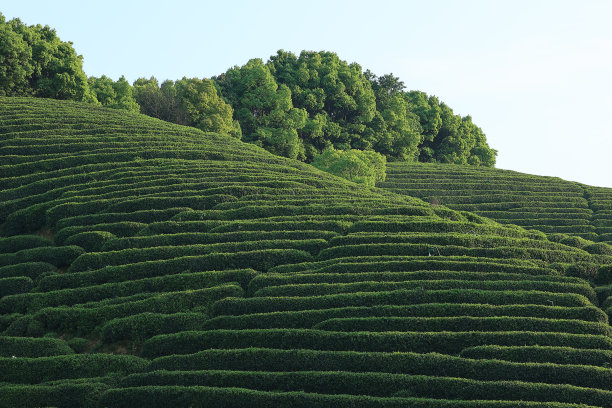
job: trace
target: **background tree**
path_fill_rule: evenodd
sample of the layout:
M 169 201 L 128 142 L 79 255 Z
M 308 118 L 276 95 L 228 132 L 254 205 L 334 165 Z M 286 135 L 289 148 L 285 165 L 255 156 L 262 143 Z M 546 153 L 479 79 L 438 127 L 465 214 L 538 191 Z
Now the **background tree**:
M 276 55 L 271 57 L 267 64 L 278 83 L 288 86 L 291 91 L 294 106 L 305 110 L 308 114 L 305 126 L 298 133 L 304 145 L 307 160 L 311 160 L 315 154 L 329 146 L 347 149 L 353 148 L 366 149 L 372 148 L 376 140 L 367 139 L 365 132 L 366 126 L 374 117 L 376 110 L 375 97 L 369 82 L 365 77 L 360 66 L 356 63 L 348 64 L 340 59 L 335 53 L 323 51 L 318 52 L 302 51 L 298 57 L 289 52 L 279 50 Z
M 177 124 L 196 127 L 204 131 L 231 135 L 240 139 L 240 126 L 232 120 L 233 108 L 221 98 L 213 82 L 209 79 L 185 78 L 175 82 L 168 80 L 164 81 L 160 86 L 156 78 L 152 77 L 150 79 L 140 78 L 133 83 L 133 91 L 135 99 L 140 106 L 141 113 Z
M 328 147 L 324 152 L 315 156 L 312 165 L 319 169 L 354 182 L 364 184 L 369 187 L 374 187 L 376 181 L 384 181 L 386 174 L 386 158 L 379 153 L 372 151 L 363 151 L 355 149 L 345 150 L 337 150 L 332 147 Z
M 140 107 L 133 96 L 132 88 L 125 78 L 123 76 L 115 82 L 104 75 L 100 78 L 92 77 L 88 78 L 89 87 L 99 103 L 103 106 L 115 109 L 128 110 L 126 111 L 138 112 L 140 111 Z
M 7 22 L 4 17 L 0 15 L 0 85 L 2 94 L 12 96 L 34 96 L 59 99 L 68 99 L 82 101 L 95 102 L 95 97 L 89 89 L 87 78 L 82 68 L 82 56 L 78 55 L 74 49 L 71 42 L 63 42 L 57 36 L 55 31 L 47 26 L 26 26 L 18 19 L 14 19 Z
M 245 141 L 259 145 L 276 154 L 291 158 L 304 158 L 304 149 L 296 131 L 304 127 L 306 118 L 306 110 L 293 108 L 291 92 L 286 85 L 278 85 L 267 66 L 259 59 L 253 59 L 241 67 L 236 66 L 214 79 L 225 97 L 235 110 L 235 116 L 239 123 L 243 133 Z

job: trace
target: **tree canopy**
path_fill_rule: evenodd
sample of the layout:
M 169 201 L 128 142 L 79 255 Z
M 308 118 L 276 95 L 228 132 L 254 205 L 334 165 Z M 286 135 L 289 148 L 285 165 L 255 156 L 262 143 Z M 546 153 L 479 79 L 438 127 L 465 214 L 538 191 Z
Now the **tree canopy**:
M 82 101 L 95 102 L 95 98 L 89 88 L 87 78 L 82 68 L 82 56 L 78 55 L 74 49 L 71 42 L 63 42 L 57 36 L 55 31 L 49 27 L 39 25 L 27 26 L 18 19 L 7 21 L 0 13 L 0 95 L 11 96 L 34 96 L 58 99 L 68 99 Z

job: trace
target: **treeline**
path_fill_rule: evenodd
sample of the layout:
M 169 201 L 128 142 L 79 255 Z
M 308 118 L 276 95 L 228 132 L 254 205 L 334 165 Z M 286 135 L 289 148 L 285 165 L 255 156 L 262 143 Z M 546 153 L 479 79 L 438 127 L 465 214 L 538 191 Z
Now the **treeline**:
M 343 151 L 376 151 L 392 161 L 415 161 L 494 166 L 497 152 L 488 146 L 485 135 L 469 116 L 461 117 L 437 98 L 420 91 L 406 91 L 404 83 L 392 74 L 377 76 L 355 63 L 348 63 L 332 52 L 303 51 L 298 55 L 280 50 L 265 63 L 260 59 L 252 59 L 242 66 L 235 66 L 210 79 L 186 78 L 176 81 L 139 78 L 131 86 L 123 76 L 116 82 L 106 76 L 87 78 L 82 68 L 82 57 L 77 55 L 70 42 L 62 42 L 49 26 L 26 26 L 18 19 L 7 21 L 0 14 L 0 95 L 15 96 L 32 96 L 83 101 L 118 109 L 139 112 L 168 121 L 233 136 L 258 145 L 278 155 L 312 162 L 318 154 L 330 148 Z

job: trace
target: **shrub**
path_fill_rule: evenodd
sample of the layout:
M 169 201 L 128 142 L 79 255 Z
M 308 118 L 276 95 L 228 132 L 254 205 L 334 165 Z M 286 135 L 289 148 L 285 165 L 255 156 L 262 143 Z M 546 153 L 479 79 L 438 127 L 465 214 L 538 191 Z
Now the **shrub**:
M 261 329 L 227 330 L 220 329 L 211 331 L 184 331 L 179 333 L 159 335 L 151 338 L 144 343 L 142 355 L 148 358 L 174 354 L 190 354 L 206 349 L 264 347 L 290 349 L 375 351 L 387 352 L 406 351 L 425 353 L 434 351 L 446 354 L 459 353 L 462 349 L 473 346 L 491 344 L 516 345 L 571 346 L 577 348 L 595 348 L 608 349 L 612 348 L 612 339 L 604 335 L 595 335 L 543 332 L 370 332 L 342 332 L 311 329 Z
M 102 393 L 110 387 L 106 384 L 94 382 L 86 383 L 70 383 L 54 385 L 4 385 L 0 394 L 0 406 L 4 407 L 23 408 L 38 406 L 52 406 L 66 408 L 95 408 Z
M 105 242 L 112 240 L 116 238 L 116 236 L 110 232 L 106 231 L 90 231 L 76 234 L 69 237 L 65 240 L 65 245 L 76 245 L 81 247 L 88 252 L 93 252 L 100 251 Z
M 16 337 L 0 336 L 0 357 L 38 357 L 60 355 L 73 354 L 73 350 L 62 340 L 53 338 L 38 338 Z
M 0 253 L 12 253 L 20 251 L 20 250 L 53 245 L 52 241 L 49 239 L 41 236 L 35 235 L 19 235 L 4 238 L 0 238 Z
M 75 353 L 84 353 L 87 348 L 90 342 L 88 339 L 77 337 L 75 337 L 67 341 L 67 343 Z
M 135 356 L 98 354 L 77 354 L 34 358 L 0 358 L 0 380 L 4 382 L 34 384 L 56 379 L 71 378 L 93 377 L 100 376 L 115 372 L 124 373 L 132 373 L 146 370 L 149 364 L 147 360 Z
M 27 277 L 33 280 L 37 280 L 39 278 L 56 272 L 57 268 L 49 263 L 43 262 L 26 262 L 13 265 L 11 265 L 0 267 L 0 278 L 9 277 Z
M 249 348 L 245 349 L 220 350 L 212 349 L 188 355 L 174 355 L 157 358 L 151 362 L 150 370 L 238 370 L 261 371 L 329 371 L 380 372 L 465 378 L 489 381 L 497 380 L 518 381 L 553 384 L 570 384 L 575 386 L 595 388 L 606 390 L 610 389 L 612 373 L 609 369 L 591 366 L 567 366 L 543 363 L 518 363 L 494 360 L 476 360 L 434 353 L 376 352 L 299 350 L 298 349 L 286 350 L 266 348 Z
M 537 362 L 561 364 L 586 365 L 599 366 L 608 368 L 612 366 L 612 350 L 579 349 L 570 347 L 554 347 L 532 346 L 507 346 L 485 345 L 466 348 L 460 354 L 461 357 L 476 359 L 492 359 L 519 362 Z
M 121 318 L 113 319 L 106 323 L 101 328 L 101 340 L 105 343 L 109 343 L 124 340 L 130 340 L 138 342 L 142 342 L 155 335 L 160 334 L 172 333 L 191 330 L 203 330 L 206 319 L 206 315 L 199 313 L 180 313 L 170 314 L 148 313 L 143 313 Z
M 7 278 L 0 278 L 0 298 L 9 295 L 24 293 L 28 292 L 32 289 L 34 285 L 32 279 L 28 277 L 11 277 Z

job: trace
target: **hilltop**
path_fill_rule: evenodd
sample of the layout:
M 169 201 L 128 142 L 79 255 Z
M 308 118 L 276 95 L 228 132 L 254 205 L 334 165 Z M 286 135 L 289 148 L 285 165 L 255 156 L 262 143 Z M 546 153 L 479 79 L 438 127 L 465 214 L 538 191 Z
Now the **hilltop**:
M 296 160 L 279 157 L 233 138 L 173 124 L 137 114 L 75 102 L 27 98 L 0 98 L 0 393 L 0 406 L 159 407 L 173 406 L 266 407 L 606 407 L 612 405 L 612 333 L 605 310 L 611 308 L 611 256 L 552 241 L 543 232 L 502 224 L 482 216 L 378 188 L 367 188 L 327 174 Z

